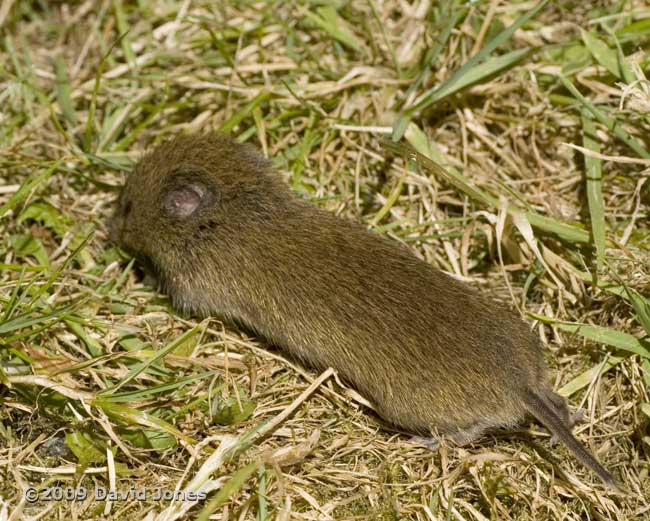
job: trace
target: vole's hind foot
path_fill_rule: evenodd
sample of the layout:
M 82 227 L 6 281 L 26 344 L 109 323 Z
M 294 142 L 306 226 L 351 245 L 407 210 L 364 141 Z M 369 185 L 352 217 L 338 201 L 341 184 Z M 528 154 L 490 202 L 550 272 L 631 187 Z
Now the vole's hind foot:
M 437 451 L 440 446 L 440 439 L 436 437 L 412 436 L 409 441 L 414 444 L 424 447 L 432 451 Z
M 550 390 L 540 393 L 540 398 L 546 399 L 547 403 L 556 414 L 562 419 L 565 424 L 570 425 L 571 420 L 568 406 L 565 398 L 562 396 Z
M 450 439 L 458 446 L 463 446 L 473 442 L 481 437 L 485 430 L 485 426 L 481 425 L 477 425 L 467 429 L 446 433 L 445 437 Z M 418 436 L 413 436 L 410 441 L 416 444 L 421 445 L 433 451 L 437 451 L 440 446 L 440 438 L 433 436 L 428 437 Z
M 577 409 L 577 410 L 570 414 L 570 424 L 572 428 L 575 424 L 580 423 L 586 420 L 586 413 L 581 409 Z
M 552 391 L 548 391 L 544 393 L 544 395 L 554 411 L 562 420 L 565 425 L 570 429 L 577 423 L 582 421 L 585 417 L 585 415 L 583 411 L 579 409 L 572 413 L 570 411 L 565 398 L 558 394 Z M 557 435 L 553 434 L 550 440 L 550 443 L 552 447 L 560 443 L 561 441 Z
M 453 440 L 455 444 L 459 446 L 463 446 L 469 444 L 478 439 L 482 437 L 486 429 L 486 426 L 482 424 L 478 424 L 465 430 L 460 430 L 453 433 L 447 435 Z
M 579 409 L 569 414 L 566 422 L 570 430 L 575 425 L 585 420 L 586 416 L 585 412 L 581 409 Z M 555 447 L 557 445 L 561 442 L 560 438 L 555 434 L 553 434 L 550 440 L 551 447 Z
M 552 449 L 561 443 L 561 440 L 557 435 L 553 434 L 550 439 L 549 442 L 549 443 Z

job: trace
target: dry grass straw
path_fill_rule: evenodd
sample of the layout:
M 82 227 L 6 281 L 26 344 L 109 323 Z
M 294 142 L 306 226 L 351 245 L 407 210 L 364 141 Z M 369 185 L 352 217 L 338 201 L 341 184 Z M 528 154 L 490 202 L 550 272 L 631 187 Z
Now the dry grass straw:
M 641 2 L 548 2 L 532 12 L 535 2 L 391 0 L 325 2 L 63 1 L 0 1 L 0 519 L 259 519 L 468 519 L 641 519 L 649 517 L 650 331 L 650 185 L 647 159 L 650 148 L 649 6 Z M 177 316 L 143 278 L 139 268 L 107 243 L 105 222 L 125 171 L 150 146 L 182 131 L 226 131 L 261 147 L 291 186 L 316 204 L 405 243 L 424 260 L 493 293 L 536 319 L 535 330 L 547 342 L 553 382 L 586 416 L 574 431 L 631 492 L 627 497 L 610 495 L 561 447 L 550 450 L 546 433 L 536 425 L 489 437 L 480 444 L 430 453 L 385 427 L 356 395 L 327 373 L 321 377 L 291 363 L 261 343 L 214 320 L 200 322 Z M 91 492 L 85 500 L 26 503 L 24 493 L 30 486 L 134 489 L 207 490 L 207 499 L 194 504 L 148 500 L 96 501 Z M 397 149 L 383 141 L 405 135 Z

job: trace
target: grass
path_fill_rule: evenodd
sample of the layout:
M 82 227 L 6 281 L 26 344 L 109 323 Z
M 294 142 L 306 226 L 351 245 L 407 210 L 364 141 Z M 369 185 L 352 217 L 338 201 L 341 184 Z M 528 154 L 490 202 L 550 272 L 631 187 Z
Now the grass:
M 117 1 L 97 2 L 0 2 L 0 519 L 133 519 L 472 519 L 640 519 L 650 516 L 650 225 L 650 82 L 650 11 L 643 1 L 593 2 L 405 2 L 389 1 L 285 2 Z M 202 322 L 175 314 L 143 276 L 141 267 L 107 243 L 105 223 L 126 173 L 146 149 L 178 133 L 197 130 L 226 132 L 261 147 L 293 189 L 322 207 L 403 242 L 424 260 L 508 301 L 528 317 L 547 346 L 551 381 L 586 416 L 574 432 L 626 486 L 628 496 L 609 495 L 561 446 L 550 451 L 544 430 L 532 424 L 464 448 L 444 447 L 436 454 L 413 446 L 374 417 L 362 399 L 328 372 L 318 375 L 288 361 L 256 339 L 211 319 Z M 51 487 L 104 488 L 207 492 L 200 502 L 125 499 L 25 502 L 26 489 Z

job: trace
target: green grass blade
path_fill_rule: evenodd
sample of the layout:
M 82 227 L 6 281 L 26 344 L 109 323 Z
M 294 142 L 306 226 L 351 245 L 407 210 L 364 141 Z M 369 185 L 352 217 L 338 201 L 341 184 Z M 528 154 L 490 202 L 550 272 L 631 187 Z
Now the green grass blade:
M 39 279 L 39 275 L 32 276 L 26 283 L 25 278 L 27 271 L 25 266 L 21 266 L 16 268 L 20 270 L 18 278 L 14 283 L 14 287 L 10 295 L 9 299 L 3 302 L 4 308 L 0 322 L 1 323 L 5 322 L 10 319 L 17 307 L 25 298 L 30 288 Z M 0 265 L 0 270 L 6 269 Z
M 544 0 L 539 3 L 531 10 L 520 16 L 516 21 L 493 38 L 475 55 L 471 58 L 445 81 L 433 89 L 422 99 L 413 106 L 406 110 L 395 125 L 392 137 L 393 141 L 398 141 L 401 139 L 410 119 L 415 112 L 420 111 L 441 99 L 437 92 L 445 92 L 452 93 L 457 91 L 454 86 L 460 84 L 467 84 L 465 78 L 484 61 L 487 60 L 488 56 L 497 48 L 511 38 L 515 31 L 521 27 L 532 18 L 547 4 L 549 0 Z M 529 52 L 530 48 L 518 52 Z M 520 59 L 524 56 L 516 56 Z
M 585 371 L 566 384 L 557 391 L 561 396 L 568 397 L 570 396 L 579 390 L 589 386 L 594 380 L 601 376 L 624 360 L 625 356 L 609 356 L 604 363 L 596 365 L 590 369 Z
M 123 9 L 122 0 L 113 0 L 113 4 L 118 32 L 124 36 L 120 40 L 122 49 L 127 62 L 133 67 L 136 63 L 136 58 L 131 45 L 130 41 L 127 36 L 129 29 L 125 14 Z
M 596 269 L 594 273 L 594 281 L 598 281 L 598 275 L 601 273 L 604 261 L 606 236 L 603 198 L 602 191 L 602 166 L 600 158 L 584 155 L 586 183 L 586 189 L 592 234 L 596 255 Z M 582 120 L 583 142 L 584 147 L 596 153 L 600 153 L 600 146 L 597 138 L 595 125 L 587 110 L 583 108 Z
M 579 102 L 590 111 L 594 118 L 600 122 L 621 141 L 631 148 L 641 157 L 645 159 L 650 159 L 650 155 L 643 145 L 620 126 L 617 121 L 607 116 L 598 109 L 580 93 L 570 80 L 563 76 L 558 77 L 564 85 Z
M 58 308 L 51 312 L 42 314 L 35 315 L 31 312 L 22 314 L 10 320 L 0 323 L 0 335 L 4 335 L 11 332 L 29 327 L 55 319 L 59 319 L 72 312 L 79 302 L 75 302 L 66 306 Z
M 266 470 L 262 464 L 258 468 L 258 488 L 257 492 L 258 500 L 258 508 L 257 517 L 256 521 L 266 521 L 268 518 L 268 511 L 266 502 L 267 486 L 267 479 Z M 648 409 L 648 414 L 650 417 L 650 406 Z
M 103 351 L 101 344 L 87 333 L 81 324 L 72 320 L 64 320 L 69 330 L 80 340 L 85 344 L 90 354 L 94 357 L 100 356 Z
M 627 25 L 616 31 L 616 35 L 620 38 L 627 36 L 629 36 L 634 39 L 637 39 L 643 36 L 650 34 L 650 18 L 644 18 L 633 22 Z
M 42 295 L 46 293 L 58 278 L 59 276 L 82 251 L 94 235 L 94 229 L 92 229 L 81 241 L 80 243 L 66 258 L 51 274 L 47 281 L 35 291 L 30 302 L 27 307 L 28 309 L 32 309 Z
M 634 289 L 630 288 L 626 285 L 623 286 L 635 311 L 637 320 L 642 326 L 649 338 L 650 336 L 650 299 L 644 297 Z
M 635 75 L 626 60 L 620 42 L 615 33 L 611 32 L 611 36 L 616 44 L 617 53 L 617 57 L 620 65 L 623 78 L 624 82 L 628 85 L 630 85 L 636 81 Z
M 395 48 L 388 35 L 385 24 L 382 21 L 380 17 L 374 0 L 366 0 L 372 12 L 375 21 L 381 30 L 384 43 L 388 49 L 398 78 L 403 78 L 403 72 L 396 53 Z
M 643 375 L 643 381 L 645 382 L 646 388 L 650 388 L 650 360 L 644 359 L 641 364 Z
M 467 8 L 458 9 L 456 1 L 451 1 L 448 9 L 452 10 L 452 14 L 447 18 L 447 22 L 438 36 L 437 35 L 435 45 L 428 50 L 423 61 L 423 66 L 415 81 L 411 85 L 403 97 L 407 99 L 419 88 L 430 68 L 434 65 L 442 50 L 447 43 L 451 35 L 453 30 L 461 19 L 465 17 L 467 13 Z M 408 124 L 408 119 L 407 121 L 402 124 Z
M 92 405 L 102 409 L 107 415 L 121 420 L 130 425 L 137 425 L 163 431 L 170 435 L 177 437 L 189 444 L 195 445 L 196 441 L 184 434 L 174 426 L 149 413 L 134 408 L 128 407 L 100 399 L 92 400 Z
M 568 243 L 576 242 L 577 243 L 590 243 L 590 235 L 588 231 L 581 227 L 575 224 L 566 223 L 553 218 L 529 211 L 530 212 L 524 212 L 528 220 L 533 227 L 538 230 L 545 233 L 555 235 L 560 239 Z
M 630 300 L 623 285 L 619 285 L 600 279 L 595 282 L 597 287 L 617 296 L 625 300 Z M 582 271 L 569 264 L 571 270 L 578 278 L 587 283 L 594 284 L 594 278 L 591 274 Z
M 396 181 L 394 186 L 386 200 L 383 206 L 380 208 L 371 221 L 373 226 L 377 224 L 389 213 L 391 209 L 397 201 L 402 191 L 403 186 L 405 179 L 405 175 L 401 175 Z M 409 164 L 408 169 L 415 169 L 415 165 Z
M 116 143 L 112 148 L 113 151 L 123 151 L 129 148 L 137 138 L 152 122 L 157 116 L 167 108 L 165 104 L 160 104 L 151 109 L 145 118 L 135 126 L 132 130 Z
M 105 390 L 100 394 L 103 396 L 113 395 L 117 390 L 131 381 L 159 360 L 197 334 L 200 330 L 198 326 L 196 326 L 179 337 L 157 352 L 147 360 L 135 365 L 120 382 L 111 388 Z
M 155 395 L 161 393 L 175 390 L 180 388 L 189 383 L 200 380 L 207 377 L 214 377 L 214 371 L 207 371 L 202 373 L 190 376 L 159 385 L 133 391 L 129 391 L 105 396 L 102 396 L 102 401 L 114 403 L 125 402 L 132 402 L 138 400 L 150 399 Z
M 418 163 L 432 173 L 444 179 L 461 191 L 472 198 L 490 206 L 494 206 L 498 207 L 498 200 L 472 184 L 455 168 L 444 168 L 439 165 L 447 163 L 444 157 L 437 148 L 434 143 L 430 143 L 424 134 L 418 126 L 414 124 L 410 124 L 405 134 L 406 140 L 413 146 L 410 150 L 402 144 L 393 144 L 388 141 L 384 142 L 386 146 L 394 151 L 398 151 L 402 154 L 406 153 L 410 155 L 411 153 L 415 152 Z
M 124 32 L 111 44 L 109 48 L 100 60 L 95 77 L 94 85 L 88 112 L 88 117 L 85 130 L 84 151 L 90 153 L 91 149 L 93 133 L 94 117 L 96 110 L 98 96 L 104 68 L 107 60 L 115 46 L 120 43 L 127 33 Z
M 203 508 L 195 521 L 208 521 L 211 515 L 233 495 L 240 490 L 257 469 L 259 463 L 252 462 L 247 465 L 239 469 L 232 477 L 210 500 Z
M 619 61 L 616 51 L 612 49 L 604 42 L 590 32 L 589 32 L 581 28 L 581 36 L 585 45 L 595 60 L 617 78 L 622 79 L 622 65 Z
M 270 96 L 270 92 L 266 91 L 262 91 L 253 98 L 250 102 L 237 112 L 220 127 L 219 132 L 228 134 L 249 115 L 251 114 L 254 109 L 266 101 Z
M 358 52 L 362 52 L 362 48 L 356 36 L 349 32 L 340 21 L 338 14 L 333 6 L 327 5 L 318 9 L 318 15 L 309 11 L 304 12 L 305 17 L 318 27 L 329 34 L 333 38 L 351 49 Z
M 560 321 L 552 317 L 528 313 L 529 316 L 542 322 L 553 325 L 564 331 L 571 333 L 575 333 L 594 341 L 601 343 L 650 359 L 650 341 L 638 338 L 630 334 L 604 327 L 587 324 L 576 323 Z
M 59 159 L 43 172 L 39 174 L 35 173 L 22 183 L 19 189 L 11 196 L 7 202 L 0 207 L 0 218 L 4 217 L 6 213 L 13 209 L 17 204 L 21 202 L 40 184 L 52 175 L 56 171 L 63 161 L 63 159 Z
M 506 69 L 511 67 L 532 53 L 534 49 L 527 48 L 512 51 L 489 59 L 464 72 L 462 75 L 455 75 L 451 78 L 432 91 L 423 99 L 417 102 L 413 107 L 408 109 L 407 113 L 412 114 L 417 111 L 427 107 L 469 86 L 484 80 Z
M 442 178 L 473 199 L 492 208 L 498 209 L 500 205 L 498 199 L 470 183 L 462 174 L 455 169 L 450 167 L 443 168 L 439 163 L 444 164 L 445 160 L 433 143 L 428 143 L 425 135 L 416 125 L 411 123 L 405 135 L 412 147 L 402 143 L 394 143 L 385 139 L 382 143 L 385 148 L 395 153 L 417 160 L 419 166 L 433 175 Z M 554 235 L 566 242 L 590 243 L 590 238 L 589 232 L 577 226 L 559 221 L 555 219 L 538 214 L 532 211 L 523 211 L 526 218 L 532 227 L 542 232 Z M 522 210 L 509 205 L 509 211 L 522 212 Z
M 67 122 L 70 127 L 76 126 L 77 122 L 76 115 L 71 98 L 71 90 L 69 78 L 67 73 L 65 61 L 63 59 L 61 55 L 56 57 L 55 65 L 57 101 Z

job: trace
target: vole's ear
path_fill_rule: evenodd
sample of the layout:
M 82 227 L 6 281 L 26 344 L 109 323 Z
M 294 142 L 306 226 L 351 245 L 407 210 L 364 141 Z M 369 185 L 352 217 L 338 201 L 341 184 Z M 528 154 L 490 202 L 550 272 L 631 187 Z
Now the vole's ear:
M 199 207 L 203 204 L 208 196 L 208 189 L 200 183 L 193 182 L 185 185 L 172 188 L 167 191 L 163 194 L 163 202 L 164 210 L 170 215 L 177 218 L 186 218 L 194 214 Z

